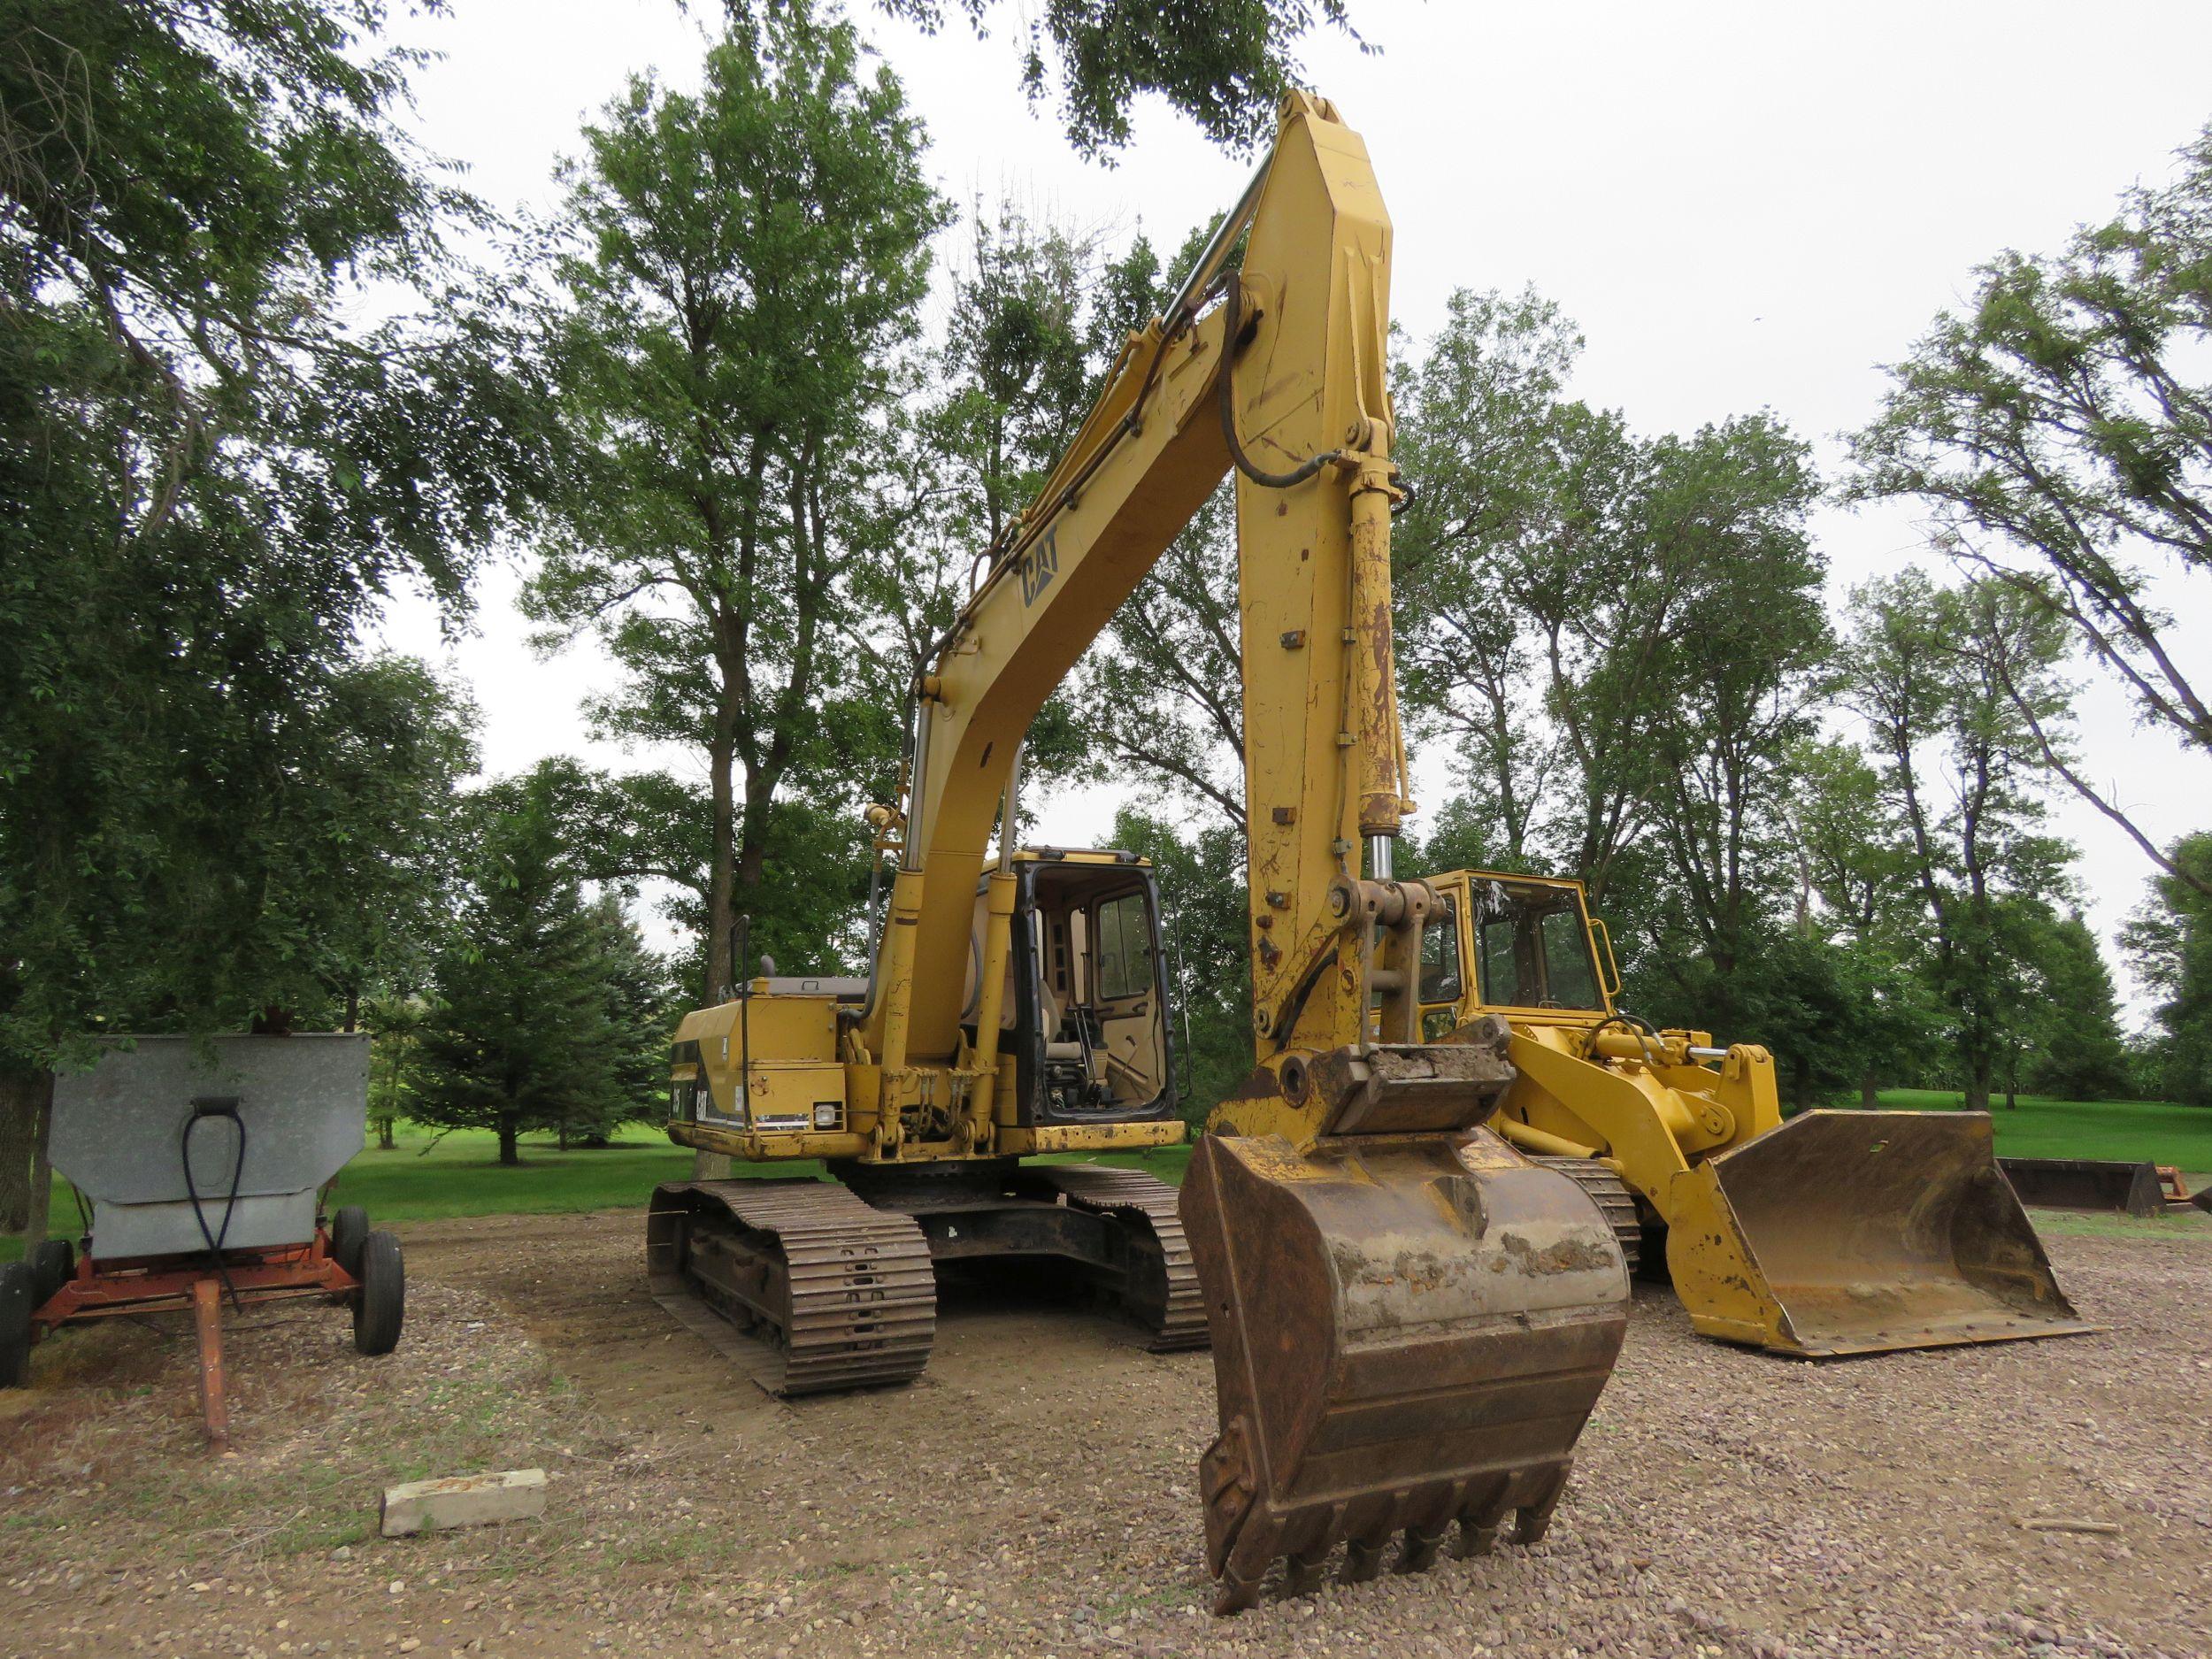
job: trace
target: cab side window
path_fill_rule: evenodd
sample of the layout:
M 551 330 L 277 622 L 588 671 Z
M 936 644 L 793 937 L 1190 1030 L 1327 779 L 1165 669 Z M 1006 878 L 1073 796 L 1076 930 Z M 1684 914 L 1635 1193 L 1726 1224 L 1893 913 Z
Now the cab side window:
M 1099 1000 L 1108 1002 L 1141 996 L 1150 992 L 1152 981 L 1148 919 L 1144 895 L 1139 892 L 1104 902 L 1098 907 L 1097 967 Z
M 1429 919 L 1424 926 L 1421 941 L 1421 962 L 1417 1001 L 1423 1004 L 1455 1002 L 1461 997 L 1463 983 L 1455 902 L 1447 899 L 1439 914 Z

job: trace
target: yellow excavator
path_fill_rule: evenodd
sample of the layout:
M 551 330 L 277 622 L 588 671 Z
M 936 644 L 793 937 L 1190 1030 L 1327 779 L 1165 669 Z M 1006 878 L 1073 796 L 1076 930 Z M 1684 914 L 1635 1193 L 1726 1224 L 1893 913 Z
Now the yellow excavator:
M 674 1043 L 672 1140 L 753 1169 L 823 1158 L 834 1179 L 700 1179 L 660 1187 L 649 1216 L 648 1266 L 657 1295 L 781 1394 L 905 1380 L 926 1363 L 934 1323 L 933 1265 L 1005 1256 L 1056 1259 L 1118 1302 L 1165 1348 L 1211 1340 L 1221 1431 L 1200 1467 L 1208 1557 L 1223 1613 L 1249 1605 L 1278 1558 L 1294 1591 L 1314 1584 L 1340 1548 L 1347 1578 L 1371 1577 L 1394 1539 L 1402 1570 L 1489 1547 L 1505 1523 L 1540 1537 L 1624 1335 L 1629 1280 L 1612 1228 L 1579 1187 L 1484 1127 L 1513 1079 L 1506 1023 L 1485 1017 L 1427 1039 L 1417 999 L 1421 944 L 1440 894 L 1391 870 L 1407 795 L 1391 641 L 1389 513 L 1400 499 L 1387 383 L 1391 229 L 1363 145 L 1325 100 L 1293 94 L 1270 156 L 1166 312 L 1128 339 L 1101 397 L 1033 503 L 984 559 L 972 594 L 915 680 L 903 787 L 871 817 L 895 875 L 866 980 L 749 977 L 730 1002 L 687 1016 Z M 1127 855 L 1018 847 L 1019 756 L 1032 718 L 1206 498 L 1236 473 L 1256 1066 L 1196 1147 L 1180 1194 L 1134 1170 L 1039 1158 L 1169 1145 L 1182 1139 L 1168 1062 L 1168 994 L 1151 872 Z
M 1771 1056 L 1759 1045 L 1716 1046 L 1708 1033 L 1658 1029 L 1618 1009 L 1619 979 L 1609 937 L 1575 880 L 1463 870 L 1428 878 L 1439 898 L 1423 932 L 1420 998 L 1425 1032 L 1437 1036 L 1489 1017 L 1506 1022 L 1514 1072 L 1492 1126 L 1513 1145 L 1576 1179 L 1611 1219 L 1630 1265 L 1663 1266 L 1698 1333 L 1791 1355 L 1823 1356 L 2089 1333 L 2058 1286 L 2037 1235 L 1996 1161 L 1987 1113 L 1813 1110 L 1782 1120 Z

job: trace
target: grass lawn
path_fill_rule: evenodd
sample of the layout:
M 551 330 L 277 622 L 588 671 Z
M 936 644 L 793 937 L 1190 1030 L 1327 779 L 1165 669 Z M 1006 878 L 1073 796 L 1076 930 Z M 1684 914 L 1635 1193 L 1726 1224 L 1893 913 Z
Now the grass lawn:
M 2158 1102 L 2071 1102 L 2023 1095 L 2016 1110 L 2006 1110 L 2000 1098 L 1992 1110 L 1998 1154 L 2009 1156 L 2143 1161 L 2178 1166 L 2188 1171 L 2212 1171 L 2212 1110 Z M 1957 1092 L 1897 1089 L 1881 1092 L 1881 1105 L 1890 1110 L 1956 1110 L 1962 1099 Z
M 430 1131 L 403 1124 L 394 1150 L 366 1147 L 343 1171 L 334 1202 L 365 1205 L 376 1223 L 507 1213 L 556 1213 L 643 1208 L 655 1184 L 689 1177 L 693 1156 L 641 1125 L 630 1127 L 618 1144 L 605 1149 L 559 1151 L 549 1138 L 525 1137 L 520 1166 L 503 1169 L 496 1162 L 496 1138 L 488 1132 L 459 1131 L 434 1140 Z M 2192 1171 L 2193 1188 L 2212 1183 L 2212 1111 L 2147 1102 L 2078 1102 L 2024 1096 L 2016 1110 L 1994 1110 L 1998 1151 L 2008 1156 L 2147 1160 Z M 2039 1210 L 2038 1224 L 2061 1232 L 2123 1230 L 2131 1237 L 2159 1231 L 2212 1233 L 2212 1217 L 2133 1221 Z M 1188 1145 L 1104 1156 L 1101 1161 L 1146 1170 L 1171 1184 L 1180 1184 L 1192 1152 Z M 1954 1091 L 1890 1090 L 1879 1098 L 1891 1110 L 1958 1110 L 1961 1097 Z M 57 1236 L 76 1236 L 76 1210 L 66 1184 L 57 1179 L 52 1212 Z M 738 1172 L 741 1175 L 819 1175 L 823 1165 L 810 1161 Z M 0 1263 L 20 1256 L 20 1241 L 0 1238 Z M 1070 1154 L 1046 1162 L 1079 1161 L 1092 1155 Z
M 441 1137 L 415 1125 L 402 1123 L 392 1151 L 370 1144 L 344 1168 L 331 1202 L 363 1204 L 375 1223 L 503 1213 L 556 1213 L 636 1207 L 642 1210 L 652 1189 L 659 1182 L 689 1178 L 693 1154 L 643 1125 L 629 1125 L 614 1144 L 603 1149 L 560 1151 L 551 1137 L 524 1136 L 518 1166 L 498 1164 L 496 1135 L 488 1131 L 456 1131 Z

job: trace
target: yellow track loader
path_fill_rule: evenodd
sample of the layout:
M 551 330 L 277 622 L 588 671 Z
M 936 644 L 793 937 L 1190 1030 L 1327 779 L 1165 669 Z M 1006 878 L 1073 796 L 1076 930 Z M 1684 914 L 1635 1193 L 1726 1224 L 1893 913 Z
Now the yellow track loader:
M 902 1381 L 926 1363 L 933 1326 L 933 1263 L 1014 1256 L 1059 1259 L 1119 1301 L 1165 1347 L 1211 1339 L 1222 1430 L 1199 1471 L 1217 1611 L 1248 1606 L 1272 1562 L 1287 1558 L 1291 1588 L 1310 1586 L 1340 1551 L 1347 1578 L 1372 1576 L 1394 1540 L 1402 1570 L 1488 1546 L 1504 1523 L 1540 1537 L 1626 1330 L 1627 1271 L 1611 1227 L 1574 1181 L 1523 1156 L 1485 1126 L 1513 1077 L 1501 1021 L 1425 1041 L 1416 995 L 1420 943 L 1439 894 L 1391 872 L 1407 789 L 1390 632 L 1390 510 L 1400 498 L 1387 382 L 1391 229 L 1363 145 L 1325 100 L 1291 96 L 1271 153 L 1166 313 L 1128 338 L 1102 395 L 1031 506 L 981 557 L 973 592 L 913 683 L 905 785 L 871 817 L 895 874 L 866 980 L 750 979 L 732 1002 L 687 1016 L 676 1036 L 672 1139 L 752 1168 L 826 1158 L 834 1179 L 700 1179 L 661 1187 L 649 1219 L 648 1264 L 657 1294 L 782 1394 Z M 1198 509 L 1233 471 L 1237 483 L 1256 1070 L 1209 1125 L 1179 1194 L 1133 1171 L 1035 1157 L 1166 1145 L 1182 1139 L 1166 1058 L 1167 991 L 1149 871 L 1126 856 L 1018 847 L 1018 757 L 1033 715 Z
M 1822 1356 L 2089 1333 L 2058 1286 L 2039 1240 L 1996 1160 L 1987 1113 L 1815 1110 L 1782 1121 L 1771 1056 L 1755 1044 L 1717 1048 L 1707 1033 L 1657 1030 L 1617 1009 L 1617 976 L 1604 926 L 1588 918 L 1580 885 L 1570 880 L 1464 870 L 1428 879 L 1441 899 L 1423 933 L 1420 1002 L 1430 1034 L 1502 1019 L 1515 1074 L 1494 1125 L 1513 1144 L 1576 1178 L 1612 1219 L 1628 1261 L 1658 1252 L 1695 1329 L 1705 1335 L 1794 1355 Z

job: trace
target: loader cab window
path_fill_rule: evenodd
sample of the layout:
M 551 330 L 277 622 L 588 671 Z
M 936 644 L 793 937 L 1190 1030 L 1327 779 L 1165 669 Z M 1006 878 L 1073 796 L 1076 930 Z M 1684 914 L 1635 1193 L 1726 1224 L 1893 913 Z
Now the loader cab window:
M 1448 896 L 1440 910 L 1426 920 L 1422 933 L 1418 1000 L 1423 1004 L 1456 1002 L 1463 992 L 1456 901 Z
M 1471 888 L 1476 920 L 1478 984 L 1481 1002 L 1492 1006 L 1594 1010 L 1604 1008 L 1587 931 L 1573 889 L 1493 879 L 1476 880 Z

